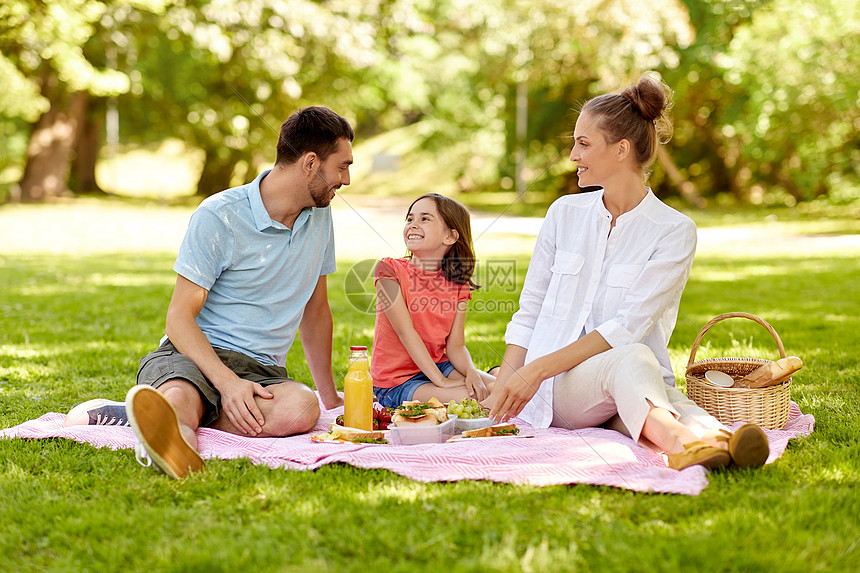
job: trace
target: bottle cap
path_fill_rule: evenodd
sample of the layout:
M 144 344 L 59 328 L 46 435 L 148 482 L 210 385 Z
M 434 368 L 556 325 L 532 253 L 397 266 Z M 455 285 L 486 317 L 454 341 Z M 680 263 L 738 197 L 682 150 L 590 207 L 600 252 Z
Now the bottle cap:
M 350 350 L 352 351 L 361 350 L 367 350 L 367 346 L 350 346 Z

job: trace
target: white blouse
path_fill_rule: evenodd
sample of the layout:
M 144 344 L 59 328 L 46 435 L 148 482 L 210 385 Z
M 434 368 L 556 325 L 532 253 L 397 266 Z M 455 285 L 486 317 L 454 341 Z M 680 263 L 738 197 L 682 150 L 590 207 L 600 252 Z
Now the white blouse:
M 674 387 L 675 380 L 669 358 L 667 346 L 676 322 L 681 296 L 692 266 L 696 245 L 696 227 L 692 220 L 663 203 L 649 189 L 646 197 L 632 210 L 618 217 L 611 229 L 611 215 L 603 204 L 603 190 L 561 197 L 550 206 L 538 236 L 516 312 L 507 327 L 505 341 L 528 349 L 526 363 L 564 347 L 596 329 L 612 347 L 641 342 L 650 347 L 659 361 L 665 382 Z M 552 420 L 553 377 L 544 381 L 538 391 L 519 416 L 536 427 L 549 427 Z

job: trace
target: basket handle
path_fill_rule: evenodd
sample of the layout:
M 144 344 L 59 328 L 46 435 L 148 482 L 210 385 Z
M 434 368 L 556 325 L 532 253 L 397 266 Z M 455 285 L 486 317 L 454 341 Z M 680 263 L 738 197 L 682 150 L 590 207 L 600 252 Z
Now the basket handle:
M 706 332 L 715 324 L 729 318 L 746 318 L 758 323 L 767 329 L 775 341 L 780 354 L 780 358 L 786 358 L 784 346 L 779 336 L 773 327 L 763 319 L 753 314 L 742 312 L 729 312 L 715 317 L 708 322 L 700 331 L 693 345 L 687 367 L 687 371 L 691 367 L 695 360 L 695 356 L 701 341 Z

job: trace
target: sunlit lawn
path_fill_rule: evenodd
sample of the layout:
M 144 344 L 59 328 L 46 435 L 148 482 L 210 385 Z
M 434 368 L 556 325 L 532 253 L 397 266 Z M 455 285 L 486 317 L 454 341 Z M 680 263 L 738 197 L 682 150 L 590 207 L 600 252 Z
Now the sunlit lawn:
M 715 474 L 701 496 L 651 495 L 593 486 L 526 487 L 478 482 L 421 484 L 388 472 L 337 465 L 310 472 L 272 470 L 242 461 L 216 461 L 180 484 L 135 464 L 131 451 L 100 450 L 65 440 L 0 440 L 0 571 L 132 570 L 163 571 L 577 571 L 581 570 L 716 571 L 854 571 L 859 560 L 860 402 L 857 391 L 860 320 L 858 241 L 834 242 L 833 231 L 858 233 L 857 219 L 790 220 L 783 214 L 767 223 L 719 221 L 702 227 L 703 242 L 683 302 L 670 352 L 680 380 L 693 340 L 704 323 L 717 314 L 738 309 L 758 315 L 772 323 L 790 352 L 807 363 L 792 385 L 792 398 L 817 420 L 813 435 L 791 442 L 783 458 L 760 470 Z M 91 397 L 121 399 L 133 381 L 138 359 L 159 340 L 174 277 L 171 269 L 177 228 L 182 229 L 189 210 L 149 205 L 82 203 L 72 205 L 0 208 L 0 427 L 6 428 L 50 412 L 62 412 Z M 496 309 L 471 314 L 469 349 L 480 367 L 495 365 L 516 290 L 490 283 L 475 299 L 496 302 Z M 329 284 L 335 320 L 334 363 L 342 371 L 349 344 L 371 341 L 374 316 L 357 309 L 343 282 L 354 258 L 341 260 Z M 730 355 L 776 356 L 775 343 L 759 325 L 735 318 L 711 329 L 697 358 Z M 533 238 L 508 236 L 519 247 L 508 250 L 521 286 Z M 287 366 L 299 379 L 309 379 L 298 348 L 292 349 Z M 39 229 L 53 238 L 43 243 L 22 233 Z M 114 229 L 113 244 L 88 226 Z M 746 231 L 758 239 L 731 241 Z M 18 229 L 12 220 L 32 223 Z

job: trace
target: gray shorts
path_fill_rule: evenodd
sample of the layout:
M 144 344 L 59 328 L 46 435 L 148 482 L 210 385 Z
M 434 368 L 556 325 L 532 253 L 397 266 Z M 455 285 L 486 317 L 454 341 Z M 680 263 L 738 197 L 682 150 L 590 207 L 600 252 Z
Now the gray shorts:
M 201 427 L 210 425 L 218 419 L 221 409 L 220 393 L 203 374 L 190 358 L 180 353 L 168 339 L 157 350 L 142 357 L 137 375 L 137 384 L 149 385 L 156 388 L 171 379 L 184 379 L 194 385 L 200 393 L 204 403 L 205 411 L 200 423 Z M 216 354 L 226 366 L 240 378 L 267 386 L 294 380 L 289 377 L 284 367 L 263 365 L 254 359 L 236 351 L 214 348 Z

